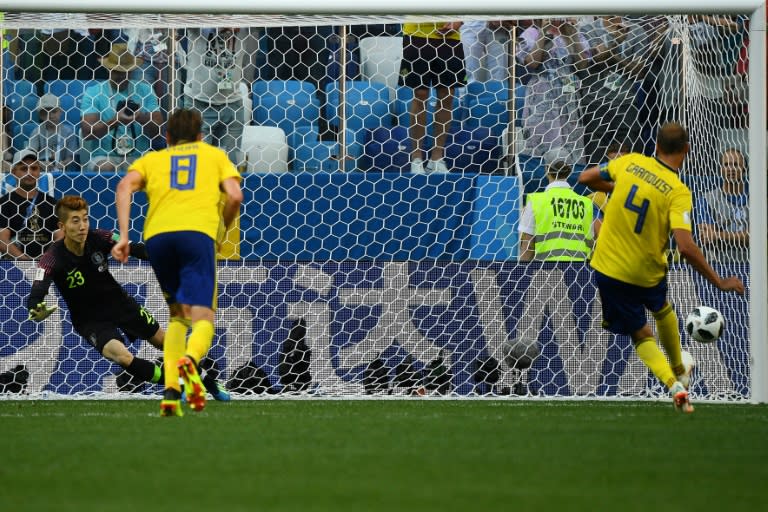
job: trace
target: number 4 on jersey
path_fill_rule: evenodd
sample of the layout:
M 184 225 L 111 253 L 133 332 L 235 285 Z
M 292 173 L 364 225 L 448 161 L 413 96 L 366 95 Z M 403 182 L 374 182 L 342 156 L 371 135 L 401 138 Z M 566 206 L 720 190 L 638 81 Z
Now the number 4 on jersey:
M 635 224 L 634 232 L 639 235 L 642 231 L 643 227 L 650 204 L 649 199 L 643 199 L 638 206 L 635 202 L 635 196 L 638 190 L 638 186 L 633 184 L 623 206 L 639 215 Z

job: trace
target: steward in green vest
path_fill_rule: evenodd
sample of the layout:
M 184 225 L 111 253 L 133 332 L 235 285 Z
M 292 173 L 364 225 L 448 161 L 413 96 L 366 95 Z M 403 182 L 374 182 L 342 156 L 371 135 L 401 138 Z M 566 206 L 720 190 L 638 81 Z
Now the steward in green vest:
M 549 160 L 547 167 L 547 176 L 549 183 L 544 191 L 528 194 L 527 203 L 520 222 L 520 261 L 586 261 L 590 255 L 593 237 L 594 205 L 590 199 L 573 191 L 567 181 L 572 168 L 562 151 L 550 151 L 545 156 L 545 161 Z

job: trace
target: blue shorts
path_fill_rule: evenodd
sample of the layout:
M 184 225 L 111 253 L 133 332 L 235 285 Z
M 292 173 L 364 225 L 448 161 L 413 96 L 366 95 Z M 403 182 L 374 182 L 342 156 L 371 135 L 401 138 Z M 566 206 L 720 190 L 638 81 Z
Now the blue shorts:
M 215 310 L 217 290 L 215 248 L 215 242 L 211 237 L 203 233 L 194 231 L 180 231 L 156 234 L 146 241 L 146 247 L 152 267 L 168 304 L 182 304 L 208 307 Z
M 604 328 L 616 334 L 630 334 L 641 329 L 647 322 L 645 309 L 655 312 L 661 310 L 666 303 L 667 287 L 666 276 L 655 286 L 648 288 L 626 283 L 607 276 L 597 271 L 593 272 L 593 280 L 601 296 L 603 319 L 602 324 Z

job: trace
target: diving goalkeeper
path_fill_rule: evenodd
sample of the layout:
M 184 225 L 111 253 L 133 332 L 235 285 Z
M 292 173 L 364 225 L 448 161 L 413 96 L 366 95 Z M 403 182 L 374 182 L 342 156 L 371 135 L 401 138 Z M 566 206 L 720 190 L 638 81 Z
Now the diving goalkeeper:
M 47 307 L 44 301 L 52 281 L 67 304 L 74 329 L 104 357 L 116 363 L 137 379 L 151 383 L 163 383 L 162 365 L 134 356 L 125 346 L 123 334 L 131 340 L 144 339 L 162 351 L 165 333 L 153 316 L 121 287 L 109 271 L 107 259 L 118 238 L 110 231 L 89 228 L 88 203 L 80 196 L 65 196 L 56 203 L 55 212 L 64 238 L 52 244 L 39 260 L 28 302 L 29 318 L 38 322 L 47 318 L 57 307 Z M 200 365 L 208 370 L 203 381 L 206 389 L 216 400 L 230 400 L 229 392 L 217 380 L 211 361 Z M 130 254 L 140 259 L 148 259 L 144 244 L 130 243 Z

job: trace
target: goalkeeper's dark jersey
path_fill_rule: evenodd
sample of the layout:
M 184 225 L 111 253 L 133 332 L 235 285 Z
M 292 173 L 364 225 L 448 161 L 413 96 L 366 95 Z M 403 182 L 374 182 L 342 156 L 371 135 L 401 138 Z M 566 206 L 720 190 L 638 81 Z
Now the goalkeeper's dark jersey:
M 78 256 L 67 249 L 63 240 L 56 241 L 40 258 L 27 304 L 28 310 L 43 301 L 48 292 L 51 282 L 55 283 L 60 294 L 67 304 L 74 325 L 93 320 L 116 319 L 127 310 L 133 311 L 134 302 L 110 273 L 108 263 L 110 252 L 116 241 L 112 231 L 93 229 L 87 235 L 83 256 Z M 146 260 L 146 251 L 143 244 L 130 244 L 130 255 Z

